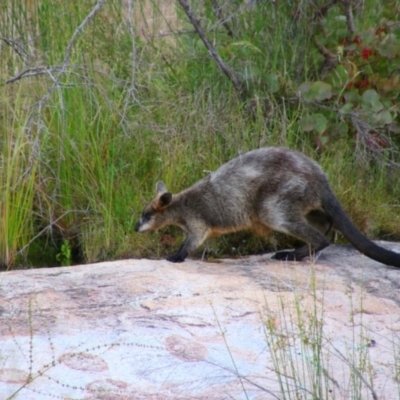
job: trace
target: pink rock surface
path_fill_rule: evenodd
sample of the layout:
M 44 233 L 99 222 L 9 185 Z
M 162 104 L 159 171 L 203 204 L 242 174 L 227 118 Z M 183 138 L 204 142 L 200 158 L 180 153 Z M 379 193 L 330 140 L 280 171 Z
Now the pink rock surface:
M 41 399 L 123 400 L 136 399 L 284 399 L 279 381 L 288 383 L 283 389 L 294 398 L 348 399 L 359 393 L 358 398 L 400 399 L 400 349 L 400 270 L 375 263 L 346 246 L 331 246 L 314 262 L 285 263 L 273 261 L 268 255 L 211 263 L 190 260 L 181 264 L 173 264 L 166 261 L 128 260 L 73 267 L 4 272 L 0 276 L 0 399 L 36 400 Z M 323 370 L 321 393 L 312 384 Z M 317 361 L 315 348 L 322 345 L 322 361 Z M 386 244 L 391 248 L 400 250 L 400 245 Z M 292 366 L 297 374 L 294 380 Z

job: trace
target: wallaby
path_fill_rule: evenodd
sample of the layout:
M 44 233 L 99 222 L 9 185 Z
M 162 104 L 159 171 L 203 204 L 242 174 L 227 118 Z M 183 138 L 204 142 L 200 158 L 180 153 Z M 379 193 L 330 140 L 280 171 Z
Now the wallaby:
M 333 225 L 363 254 L 383 264 L 400 267 L 400 254 L 380 247 L 364 236 L 352 223 L 332 191 L 326 176 L 318 164 L 303 154 L 286 148 L 267 147 L 247 152 L 231 160 L 187 189 L 177 194 L 171 194 L 160 180 L 156 186 L 156 197 L 145 208 L 135 227 L 136 232 L 154 231 L 169 225 L 177 225 L 187 234 L 178 252 L 166 258 L 172 262 L 183 262 L 189 253 L 202 244 L 208 237 L 243 230 L 251 230 L 259 234 L 265 234 L 273 230 L 290 234 L 308 244 L 291 251 L 279 251 L 272 257 L 279 260 L 299 260 L 328 246 L 329 242 L 326 236 Z

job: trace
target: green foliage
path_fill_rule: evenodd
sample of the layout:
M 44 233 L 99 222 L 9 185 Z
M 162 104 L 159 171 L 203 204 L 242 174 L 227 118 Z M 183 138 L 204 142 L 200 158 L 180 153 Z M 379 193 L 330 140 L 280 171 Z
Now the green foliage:
M 305 82 L 299 86 L 298 90 L 305 101 L 309 103 L 327 100 L 332 98 L 332 86 L 328 83 L 320 81 L 314 82 Z
M 387 1 L 384 6 L 369 0 L 364 9 L 349 1 L 349 7 L 343 2 L 331 3 L 314 21 L 310 28 L 321 55 L 325 58 L 319 81 L 308 81 L 301 84 L 298 89 L 303 100 L 307 103 L 315 103 L 309 108 L 310 119 L 315 118 L 316 113 L 320 113 L 319 109 L 328 107 L 340 115 L 348 126 L 348 131 L 355 134 L 356 140 L 361 138 L 368 151 L 375 153 L 391 149 L 394 142 L 398 145 L 400 141 L 398 133 L 400 133 L 399 104 L 400 74 L 397 67 L 400 61 L 400 28 L 397 22 L 400 14 L 399 2 Z M 316 86 L 324 85 L 321 97 Z M 307 131 L 309 124 L 303 124 L 303 130 Z M 327 136 L 333 140 L 334 131 Z M 331 123 L 324 129 L 330 131 Z M 374 12 L 378 12 L 379 18 L 374 17 Z M 349 19 L 349 15 L 353 16 L 354 20 Z M 379 140 L 375 139 L 378 134 Z
M 396 2 L 367 1 L 364 9 L 354 6 L 355 33 L 349 34 L 343 6 L 333 5 L 321 18 L 315 1 L 244 2 L 192 1 L 191 8 L 218 54 L 239 80 L 244 91 L 239 93 L 209 53 L 177 3 L 157 0 L 109 0 L 96 9 L 97 2 L 88 0 L 79 2 L 14 0 L 0 3 L 1 52 L 0 79 L 4 84 L 0 88 L 0 181 L 2 185 L 0 255 L 4 267 L 37 259 L 38 241 L 43 244 L 43 260 L 48 253 L 59 263 L 83 261 L 91 262 L 113 258 L 163 255 L 171 250 L 161 234 L 145 236 L 134 234 L 133 227 L 143 205 L 153 196 L 155 182 L 162 178 L 173 191 L 181 190 L 240 152 L 267 145 L 285 145 L 305 151 L 330 169 L 334 158 L 337 170 L 346 174 L 345 180 L 335 171 L 329 171 L 333 185 L 340 195 L 356 182 L 362 193 L 373 192 L 376 200 L 363 199 L 350 203 L 352 216 L 367 208 L 372 233 L 400 235 L 397 207 L 400 194 L 396 179 L 398 156 L 394 151 L 399 142 L 399 120 L 398 25 L 399 7 Z M 246 237 L 245 247 L 226 243 L 230 238 L 214 242 L 217 249 L 235 248 L 235 254 L 247 254 L 259 245 Z M 322 73 L 326 60 L 321 52 L 321 47 L 338 57 L 332 68 Z M 360 164 L 360 149 L 380 157 Z M 382 214 L 375 214 L 377 201 L 388 205 Z
M 60 251 L 56 256 L 57 261 L 63 266 L 70 266 L 72 263 L 72 252 L 71 247 L 69 241 L 65 240 L 64 240 L 61 246 Z
M 312 114 L 307 116 L 301 119 L 300 123 L 300 127 L 306 132 L 314 131 L 314 130 L 320 135 L 321 135 L 326 131 L 328 123 L 328 120 L 323 114 L 319 113 L 314 113 Z

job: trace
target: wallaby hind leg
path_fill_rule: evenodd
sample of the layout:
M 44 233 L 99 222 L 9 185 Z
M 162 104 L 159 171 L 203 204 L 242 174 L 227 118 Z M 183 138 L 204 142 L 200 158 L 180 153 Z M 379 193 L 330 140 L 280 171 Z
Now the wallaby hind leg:
M 287 221 L 282 225 L 276 228 L 276 229 L 289 234 L 307 243 L 307 245 L 297 248 L 293 251 L 281 251 L 276 253 L 273 257 L 274 259 L 291 261 L 298 260 L 298 261 L 312 254 L 321 250 L 329 245 L 329 241 L 325 235 L 309 223 L 308 219 L 299 216 L 298 219 L 292 217 L 292 221 Z M 327 228 L 325 224 L 318 224 L 318 229 L 323 227 L 329 231 L 329 227 Z
M 306 216 L 307 222 L 312 226 L 322 233 L 326 236 L 328 236 L 328 235 L 331 230 L 333 226 L 333 222 L 332 220 L 327 214 L 320 210 L 311 210 Z
M 313 210 L 306 215 L 307 222 L 313 227 L 326 236 L 329 234 L 333 226 L 333 222 L 329 216 L 322 211 L 318 210 Z M 274 256 L 274 258 L 279 259 L 287 259 L 293 257 L 297 254 L 297 258 L 303 254 L 306 256 L 310 255 L 312 252 L 309 245 L 308 244 L 300 246 L 293 251 L 285 251 L 279 252 L 278 257 Z M 314 251 L 315 252 L 323 249 L 321 248 Z M 277 258 L 281 256 L 283 258 Z M 288 253 L 290 254 L 288 257 Z

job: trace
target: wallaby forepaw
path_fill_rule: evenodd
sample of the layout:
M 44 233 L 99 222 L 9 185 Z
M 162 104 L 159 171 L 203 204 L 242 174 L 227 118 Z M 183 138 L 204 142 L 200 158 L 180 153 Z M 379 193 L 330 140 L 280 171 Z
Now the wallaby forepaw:
M 296 260 L 295 253 L 294 251 L 282 251 L 275 253 L 272 257 L 272 259 L 287 261 L 294 261 Z
M 183 256 L 179 254 L 174 254 L 167 257 L 166 260 L 175 263 L 179 263 L 184 261 L 186 257 Z

